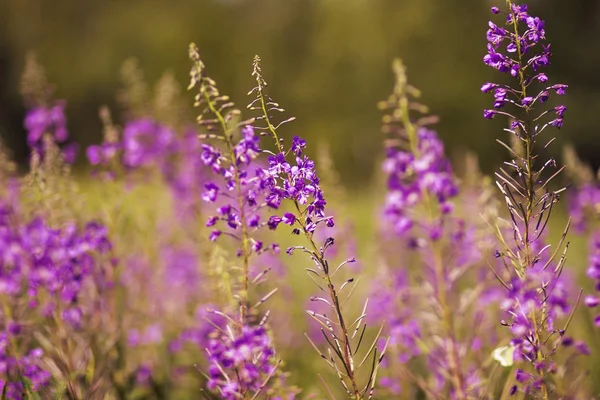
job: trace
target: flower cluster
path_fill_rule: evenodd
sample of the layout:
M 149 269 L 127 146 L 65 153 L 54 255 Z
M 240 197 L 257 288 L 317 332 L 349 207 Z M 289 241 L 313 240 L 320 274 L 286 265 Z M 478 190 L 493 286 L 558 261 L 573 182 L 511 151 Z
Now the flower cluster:
M 124 68 L 126 90 L 121 96 L 129 113 L 122 129 L 113 124 L 107 108 L 99 113 L 104 126 L 104 143 L 86 149 L 95 172 L 106 172 L 110 182 L 98 182 L 91 192 L 105 198 L 67 213 L 63 196 L 73 193 L 56 144 L 65 145 L 68 136 L 63 102 L 52 102 L 41 75 L 29 74 L 23 91 L 31 108 L 24 123 L 33 149 L 32 172 L 26 179 L 18 178 L 0 150 L 0 330 L 0 390 L 2 399 L 61 397 L 128 398 L 204 397 L 237 400 L 293 400 L 298 391 L 286 382 L 285 361 L 299 374 L 298 383 L 315 374 L 321 381 L 307 386 L 305 397 L 365 400 L 371 397 L 452 399 L 524 397 L 545 400 L 557 398 L 587 398 L 598 389 L 581 381 L 589 374 L 576 363 L 591 350 L 570 332 L 579 300 L 591 309 L 600 306 L 600 231 L 591 239 L 588 272 L 597 292 L 576 300 L 566 263 L 568 224 L 554 249 L 545 241 L 546 226 L 553 226 L 550 216 L 565 188 L 555 189 L 556 160 L 542 161 L 537 149 L 545 127 L 562 127 L 566 107 L 549 105 L 567 86 L 550 84 L 544 70 L 551 56 L 543 20 L 530 16 L 527 7 L 507 0 L 506 24 L 489 23 L 484 63 L 505 75 L 507 84 L 485 83 L 480 90 L 495 97 L 484 117 L 508 116 L 509 157 L 492 179 L 481 174 L 475 156 L 465 156 L 464 178 L 455 176 L 440 137 L 431 127 L 437 120 L 420 101 L 420 91 L 409 84 L 402 61 L 394 62 L 395 84 L 392 94 L 378 105 L 383 109 L 385 204 L 376 221 L 359 221 L 355 237 L 339 181 L 328 158 L 308 158 L 307 142 L 280 129 L 295 118 L 279 119 L 285 110 L 267 94 L 259 56 L 254 59 L 252 76 L 256 81 L 246 120 L 228 96 L 221 94 L 206 70 L 195 45 L 190 45 L 191 88 L 196 88 L 197 127 L 188 127 L 173 77 L 160 82 L 153 103 L 147 97 L 147 87 L 134 63 Z M 302 267 L 316 286 L 304 302 L 295 298 L 307 289 L 283 278 L 285 270 L 273 230 L 289 229 L 288 256 L 301 251 L 307 258 Z M 580 174 L 582 185 L 569 206 L 576 229 L 588 231 L 589 212 L 600 210 L 600 187 L 590 171 Z M 304 350 L 312 348 L 331 370 L 317 375 Z M 101 213 L 111 230 L 110 242 L 105 225 L 80 217 Z M 307 329 L 293 329 L 301 312 L 308 316 Z M 367 262 L 355 263 L 359 243 Z M 508 204 L 502 215 L 495 205 L 501 198 Z M 368 292 L 369 297 L 359 302 L 355 296 Z M 114 269 L 117 257 L 124 267 Z M 368 290 L 358 288 L 367 279 Z
M 494 94 L 494 110 L 484 110 L 484 116 L 489 119 L 500 113 L 511 119 L 509 132 L 515 136 L 518 144 L 514 146 L 504 145 L 511 153 L 512 161 L 505 164 L 510 170 L 499 169 L 497 184 L 506 201 L 512 224 L 513 247 L 508 245 L 499 228 L 497 233 L 502 249 L 495 254 L 508 267 L 504 280 L 500 278 L 507 291 L 502 307 L 507 317 L 502 324 L 511 328 L 515 361 L 528 363 L 531 370 L 517 369 L 516 385 L 511 388 L 512 394 L 518 390 L 547 399 L 554 388 L 545 376 L 556 373 L 555 354 L 562 343 L 567 326 L 557 327 L 557 321 L 572 311 L 568 301 L 569 289 L 564 280 L 565 247 L 562 257 L 556 258 L 566 236 L 567 226 L 556 251 L 549 251 L 550 245 L 543 244 L 543 236 L 553 207 L 564 188 L 556 191 L 545 189 L 560 170 L 548 178 L 544 178 L 545 169 L 556 167 L 556 161 L 551 158 L 536 169 L 537 156 L 535 146 L 539 134 L 549 126 L 561 127 L 566 107 L 559 105 L 536 114 L 534 106 L 548 102 L 551 91 L 563 96 L 567 85 L 547 85 L 549 78 L 539 70 L 549 64 L 551 46 L 541 43 L 545 40 L 544 21 L 529 15 L 527 6 L 513 4 L 510 0 L 506 21 L 507 29 L 490 22 L 487 34 L 488 52 L 482 60 L 487 65 L 518 80 L 514 87 L 486 82 L 480 90 Z M 544 85 L 535 96 L 530 92 L 534 82 Z M 499 111 L 508 103 L 512 104 L 516 112 Z M 542 119 L 553 114 L 555 118 L 541 125 Z M 494 7 L 492 13 L 499 14 L 500 10 Z
M 220 149 L 207 144 L 203 144 L 201 157 L 204 164 L 223 178 L 224 184 L 220 185 L 214 181 L 209 181 L 204 184 L 204 191 L 201 198 L 207 202 L 213 203 L 223 200 L 221 206 L 217 208 L 217 214 L 209 218 L 206 225 L 211 228 L 220 222 L 229 228 L 228 234 L 237 238 L 241 237 L 236 233 L 243 229 L 257 230 L 268 223 L 268 221 L 261 221 L 261 210 L 267 205 L 273 207 L 277 205 L 265 203 L 266 192 L 260 178 L 262 169 L 257 167 L 255 173 L 251 172 L 252 163 L 261 151 L 259 147 L 260 138 L 255 134 L 253 126 L 243 126 L 241 139 L 232 146 L 230 154 L 222 154 Z M 251 238 L 251 250 L 259 254 L 266 250 L 261 241 Z M 214 229 L 210 235 L 210 239 L 214 241 L 223 233 L 223 229 Z M 244 215 L 247 226 L 242 227 L 242 215 Z
M 93 145 L 89 147 L 86 152 L 87 157 L 89 161 L 92 166 L 108 166 L 111 162 L 117 158 L 121 149 L 121 144 L 117 142 L 108 142 L 106 141 L 100 145 Z
M 529 270 L 525 279 L 513 278 L 509 284 L 505 299 L 501 302 L 501 307 L 507 317 L 500 322 L 510 328 L 514 338 L 510 341 L 511 356 L 509 363 L 524 361 L 531 364 L 535 367 L 535 373 L 528 372 L 521 368 L 516 370 L 515 374 L 516 384 L 511 387 L 511 394 L 520 390 L 529 394 L 538 393 L 543 390 L 544 383 L 543 376 L 557 374 L 558 364 L 550 358 L 557 350 L 559 346 L 568 347 L 573 347 L 575 354 L 584 355 L 590 355 L 589 347 L 582 341 L 576 341 L 565 335 L 568 324 L 564 326 L 558 326 L 557 322 L 574 311 L 567 300 L 572 293 L 570 286 L 563 279 L 559 280 L 551 268 L 544 269 L 544 261 L 540 261 L 535 267 Z
M 185 131 L 182 136 L 177 138 L 171 147 L 172 153 L 162 168 L 163 174 L 163 178 L 171 189 L 174 198 L 177 199 L 178 209 L 185 215 L 187 210 L 193 209 L 202 203 L 201 194 L 208 175 L 201 156 L 202 152 L 202 143 L 198 138 L 198 133 L 194 130 L 190 129 Z
M 544 311 L 546 320 L 543 326 L 547 334 L 556 334 L 561 337 L 563 333 L 560 328 L 555 328 L 555 323 L 558 319 L 567 315 L 571 308 L 567 300 L 569 292 L 563 281 L 558 281 L 552 271 L 544 270 L 543 265 L 539 265 L 529 271 L 526 279 L 513 278 L 509 285 L 505 300 L 501 304 L 501 308 L 505 311 L 507 318 L 501 323 L 508 326 L 514 336 L 510 344 L 515 348 L 515 359 L 532 362 L 539 368 L 545 368 L 541 363 L 539 352 L 542 348 L 542 344 L 539 339 L 539 332 L 534 332 L 539 329 L 532 315 Z M 542 286 L 547 286 L 547 291 L 539 291 Z
M 201 203 L 200 194 L 207 175 L 202 156 L 202 143 L 198 138 L 197 132 L 193 129 L 187 129 L 180 134 L 166 125 L 160 124 L 149 117 L 137 119 L 126 124 L 122 133 L 112 124 L 108 110 L 103 109 L 101 113 L 105 128 L 103 144 L 87 147 L 87 157 L 91 165 L 96 167 L 95 173 L 102 171 L 105 178 L 113 179 L 122 172 L 132 174 L 127 176 L 131 181 L 134 172 L 141 169 L 146 172 L 151 168 L 155 169 L 160 177 L 170 188 L 174 199 L 177 199 L 176 215 L 183 217 L 189 217 L 192 211 L 198 211 Z
M 422 338 L 422 330 L 414 309 L 410 304 L 415 300 L 411 293 L 411 289 L 408 275 L 406 269 L 392 269 L 380 282 L 376 282 L 372 287 L 371 304 L 372 310 L 369 315 L 369 319 L 377 323 L 387 321 L 391 357 L 404 364 L 422 353 L 418 343 Z
M 459 283 L 466 283 L 476 291 L 481 291 L 483 286 L 472 273 L 481 257 L 473 239 L 474 231 L 471 221 L 462 220 L 455 210 L 453 201 L 459 194 L 458 184 L 449 161 L 446 157 L 443 144 L 436 132 L 426 127 L 438 119 L 429 115 L 427 107 L 419 103 L 420 91 L 408 84 L 405 67 L 399 59 L 393 65 L 396 81 L 393 93 L 379 105 L 384 112 L 382 131 L 390 135 L 386 143 L 386 156 L 382 168 L 387 178 L 386 199 L 381 226 L 382 244 L 379 251 L 389 266 L 383 278 L 372 283 L 372 298 L 378 306 L 372 314 L 381 322 L 386 321 L 386 334 L 390 335 L 389 367 L 381 384 L 396 395 L 401 389 L 395 380 L 412 373 L 406 362 L 418 357 L 428 364 L 427 379 L 415 376 L 422 389 L 451 398 L 463 398 L 476 395 L 480 367 L 467 369 L 471 354 L 471 338 L 459 330 L 460 324 L 470 324 L 475 318 L 475 307 L 464 307 L 460 302 L 461 297 L 469 295 Z M 398 253 L 403 255 L 403 262 L 398 262 Z
M 149 118 L 144 118 L 137 120 L 131 121 L 124 127 L 122 137 L 123 161 L 125 167 L 133 169 L 158 164 L 164 155 L 169 153 L 169 149 L 174 140 L 175 135 L 173 131 L 167 127 L 160 124 Z
M 19 400 L 23 399 L 23 394 L 31 390 L 35 392 L 49 383 L 50 379 L 50 373 L 41 367 L 41 362 L 43 354 L 42 350 L 38 348 L 31 351 L 26 355 L 22 357 L 18 357 L 11 355 L 12 351 L 9 349 L 10 343 L 10 337 L 18 332 L 14 329 L 8 329 L 9 333 L 4 332 L 0 332 L 0 390 L 6 391 L 1 397 L 10 400 Z M 24 380 L 28 380 L 27 384 L 23 386 Z M 30 389 L 25 388 L 26 385 L 30 385 Z
M 433 241 L 441 238 L 444 217 L 454 209 L 450 200 L 457 195 L 458 189 L 454 179 L 451 166 L 444 153 L 444 146 L 434 131 L 424 128 L 419 128 L 417 132 L 417 147 L 415 151 L 391 147 L 387 148 L 386 159 L 382 167 L 388 177 L 387 182 L 388 193 L 386 198 L 385 213 L 389 218 L 396 233 L 401 235 L 410 231 L 412 227 L 420 222 L 410 213 L 414 208 L 426 201 L 434 201 L 439 211 L 439 218 L 423 227 Z
M 24 121 L 24 125 L 27 132 L 27 142 L 30 148 L 36 151 L 40 154 L 44 154 L 44 135 L 49 134 L 55 143 L 60 144 L 66 143 L 69 136 L 66 124 L 66 119 L 64 111 L 65 106 L 65 102 L 60 101 L 52 106 L 47 107 L 43 106 L 38 106 L 28 110 Z M 74 162 L 77 152 L 77 147 L 74 143 L 63 147 L 63 155 L 66 162 L 70 163 Z
M 592 237 L 590 242 L 589 257 L 588 267 L 586 271 L 587 276 L 595 282 L 595 289 L 600 292 L 600 232 L 595 232 Z M 593 308 L 597 307 L 600 303 L 600 300 L 597 296 L 591 295 L 586 296 L 584 301 L 586 306 Z M 596 326 L 600 327 L 600 314 L 595 316 L 594 321 Z
M 90 146 L 87 151 L 88 158 L 92 165 L 106 165 L 117 156 L 121 150 L 122 164 L 129 169 L 136 169 L 153 165 L 161 165 L 166 154 L 169 154 L 175 138 L 175 133 L 169 128 L 160 124 L 149 118 L 143 118 L 127 123 L 123 130 L 121 142 L 112 142 L 106 141 L 102 145 Z
M 485 93 L 492 92 L 494 96 L 494 109 L 484 109 L 484 117 L 490 119 L 499 114 L 506 115 L 514 119 L 512 130 L 519 126 L 525 129 L 520 119 L 507 112 L 499 111 L 508 103 L 512 104 L 521 110 L 528 112 L 538 103 L 547 103 L 551 92 L 564 96 L 567 85 L 561 84 L 546 86 L 535 95 L 528 94 L 527 90 L 534 81 L 544 84 L 550 80 L 545 73 L 538 71 L 550 63 L 550 45 L 542 44 L 545 39 L 544 20 L 529 15 L 527 5 L 520 5 L 512 4 L 506 16 L 506 28 L 497 25 L 490 20 L 487 34 L 487 52 L 483 59 L 485 64 L 503 73 L 507 73 L 519 81 L 519 87 L 515 89 L 508 85 L 492 83 L 485 83 L 480 90 Z M 546 126 L 550 125 L 560 128 L 563 123 L 563 115 L 567 108 L 561 104 L 544 112 L 537 119 L 549 113 L 554 113 L 555 117 L 534 134 L 539 134 Z M 494 6 L 492 13 L 499 14 L 500 10 Z M 524 24 L 525 28 L 521 32 L 519 28 Z
M 111 248 L 111 244 L 107 237 L 106 228 L 95 222 L 90 222 L 81 230 L 72 224 L 62 229 L 53 229 L 38 217 L 24 225 L 12 225 L 9 219 L 0 220 L 0 294 L 16 298 L 23 296 L 28 299 L 30 308 L 39 307 L 43 315 L 48 316 L 58 310 L 62 319 L 73 327 L 79 327 L 84 310 L 78 300 L 85 291 L 86 282 L 92 279 L 96 285 L 106 286 L 110 284 L 108 275 L 95 255 L 107 254 Z
M 227 400 L 235 400 L 260 391 L 265 381 L 276 373 L 276 363 L 274 350 L 268 333 L 263 326 L 245 326 L 238 335 L 231 328 L 224 331 L 215 331 L 209 341 L 207 349 L 209 356 L 209 373 L 208 388 Z
M 319 185 L 320 181 L 315 171 L 315 163 L 302 153 L 307 143 L 295 135 L 292 141 L 290 150 L 295 157 L 295 165 L 290 164 L 287 160 L 285 152 L 281 152 L 268 158 L 269 168 L 261 170 L 261 185 L 269 190 L 266 198 L 267 204 L 273 208 L 278 208 L 283 200 L 289 200 L 298 205 L 295 214 L 291 212 L 284 213 L 281 217 L 272 215 L 268 224 L 271 229 L 275 229 L 281 223 L 292 226 L 297 219 L 301 219 L 308 232 L 312 233 L 320 223 L 324 223 L 331 228 L 334 224 L 333 217 L 325 215 L 325 201 L 322 190 Z
M 572 219 L 572 223 L 575 230 L 579 233 L 581 233 L 585 231 L 589 224 L 588 215 L 597 215 L 600 210 L 600 187 L 592 183 L 585 183 L 572 192 L 569 201 L 569 214 Z

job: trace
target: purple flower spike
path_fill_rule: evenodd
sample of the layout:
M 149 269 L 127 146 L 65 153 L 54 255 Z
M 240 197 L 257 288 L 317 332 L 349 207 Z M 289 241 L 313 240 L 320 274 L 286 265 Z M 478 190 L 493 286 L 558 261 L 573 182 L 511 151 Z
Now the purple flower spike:
M 275 352 L 270 338 L 264 326 L 255 327 L 244 327 L 240 333 L 229 335 L 224 333 L 225 331 L 219 329 L 212 332 L 206 349 L 209 355 L 208 381 L 207 385 L 209 389 L 218 394 L 225 400 L 239 400 L 243 394 L 259 392 L 265 379 L 273 374 L 276 365 Z M 231 328 L 230 332 L 235 331 Z
M 544 43 L 545 38 L 544 21 L 537 17 L 529 16 L 527 6 L 513 4 L 507 15 L 505 27 L 499 27 L 493 21 L 489 22 L 486 36 L 488 41 L 486 54 L 482 60 L 485 64 L 520 81 L 516 88 L 526 87 L 528 92 L 531 91 L 530 83 L 535 80 L 543 84 L 548 81 L 547 75 L 538 71 L 550 64 L 550 45 Z M 519 90 L 507 90 L 502 88 L 502 96 L 497 95 L 500 89 L 496 89 L 494 104 L 494 108 L 501 108 L 508 103 L 524 106 L 529 110 L 538 99 L 540 103 L 545 103 L 549 97 L 548 90 L 552 90 L 558 95 L 563 95 L 568 85 L 558 84 L 540 90 L 538 95 L 528 94 Z M 492 83 L 486 83 L 481 88 L 482 92 L 487 93 L 500 85 Z M 560 128 L 562 123 L 562 113 L 558 118 L 548 123 L 548 125 Z M 491 110 L 484 110 L 485 119 L 492 119 L 496 114 Z M 496 7 L 492 7 L 492 13 L 497 14 L 501 11 Z M 503 41 L 507 43 L 504 51 L 501 45 Z
M 540 231 L 532 223 L 530 217 L 532 211 L 541 218 L 550 218 L 550 213 L 540 204 L 545 201 L 539 193 L 560 170 L 553 175 L 543 169 L 558 167 L 553 159 L 547 160 L 542 168 L 532 167 L 540 155 L 532 150 L 539 135 L 550 126 L 562 128 L 565 106 L 550 108 L 546 106 L 552 92 L 563 95 L 567 86 L 562 84 L 547 86 L 548 76 L 539 70 L 549 66 L 551 56 L 550 44 L 545 43 L 545 23 L 540 18 L 529 15 L 528 7 L 509 1 L 504 28 L 499 28 L 491 21 L 487 33 L 487 53 L 484 57 L 484 64 L 508 75 L 509 84 L 493 91 L 494 96 L 493 103 L 494 108 L 506 107 L 502 114 L 510 119 L 511 133 L 517 137 L 529 151 L 519 154 L 514 153 L 508 169 L 501 169 L 498 174 L 497 184 L 506 201 L 513 225 L 510 235 L 515 241 L 510 244 L 501 238 L 498 242 L 502 249 L 497 253 L 505 265 L 513 265 L 505 273 L 503 280 L 506 290 L 506 299 L 501 303 L 506 316 L 501 323 L 510 328 L 513 338 L 510 344 L 514 351 L 514 361 L 529 362 L 528 372 L 517 370 L 517 389 L 536 398 L 548 398 L 549 387 L 546 377 L 557 372 L 557 366 L 553 358 L 561 343 L 560 339 L 553 336 L 557 333 L 556 325 L 572 311 L 568 301 L 568 290 L 559 270 L 546 267 L 556 262 L 542 242 L 544 226 Z M 600 272 L 594 267 L 589 267 L 588 274 L 600 278 Z M 484 118 L 491 119 L 497 114 L 487 108 L 484 112 Z M 598 299 L 587 297 L 586 305 L 597 306 Z M 547 194 L 555 201 L 564 189 Z M 553 288 L 547 295 L 540 295 L 548 285 Z M 548 342 L 552 342 L 552 350 L 548 350 Z M 534 238 L 529 233 L 535 230 Z
M 27 144 L 31 149 L 37 151 L 42 157 L 45 153 L 45 145 L 43 139 L 46 134 L 50 135 L 52 139 L 55 143 L 60 145 L 65 144 L 68 140 L 69 136 L 66 124 L 65 107 L 66 101 L 57 101 L 51 106 L 38 106 L 29 110 L 26 115 L 24 122 L 24 126 L 27 132 Z M 75 143 L 71 143 L 62 149 L 64 160 L 68 163 L 74 163 L 77 154 L 78 147 Z

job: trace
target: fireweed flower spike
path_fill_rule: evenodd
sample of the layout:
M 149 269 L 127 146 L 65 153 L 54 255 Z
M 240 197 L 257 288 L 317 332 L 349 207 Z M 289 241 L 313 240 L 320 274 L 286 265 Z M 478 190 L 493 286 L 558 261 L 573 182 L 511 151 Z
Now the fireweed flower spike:
M 249 121 L 237 122 L 239 112 L 229 98 L 220 94 L 214 81 L 205 75 L 205 69 L 196 47 L 193 43 L 188 52 L 193 63 L 189 88 L 198 87 L 195 106 L 204 108 L 198 119 L 198 124 L 211 133 L 205 138 L 224 143 L 224 150 L 209 144 L 202 144 L 202 158 L 205 164 L 221 177 L 223 182 L 206 182 L 203 199 L 209 203 L 224 200 L 206 224 L 213 229 L 209 240 L 218 240 L 222 236 L 230 236 L 241 244 L 237 252 L 242 261 L 241 275 L 236 297 L 239 304 L 239 315 L 232 317 L 218 310 L 211 311 L 227 321 L 224 327 L 215 326 L 206 349 L 209 358 L 208 389 L 227 399 L 254 399 L 267 395 L 274 395 L 270 391 L 278 373 L 280 361 L 276 361 L 274 347 L 266 327 L 268 312 L 257 322 L 252 322 L 256 308 L 266 302 L 278 289 L 270 291 L 249 308 L 249 286 L 255 281 L 250 279 L 250 258 L 267 250 L 263 243 L 252 236 L 255 231 L 267 223 L 260 221 L 259 210 L 265 206 L 264 187 L 258 171 L 254 177 L 249 167 L 260 152 L 259 141 Z M 236 140 L 235 135 L 241 127 L 241 138 Z
M 507 12 L 502 13 L 495 7 L 492 13 L 505 15 L 505 27 L 490 22 L 487 34 L 488 52 L 483 59 L 485 64 L 511 77 L 511 85 L 485 83 L 480 90 L 494 95 L 493 109 L 483 111 L 485 118 L 494 118 L 497 114 L 510 118 L 510 128 L 506 130 L 517 139 L 518 148 L 499 142 L 510 151 L 512 159 L 496 173 L 497 183 L 506 201 L 513 231 L 513 245 L 504 239 L 500 229 L 496 230 L 501 249 L 496 253 L 510 272 L 508 277 L 496 276 L 507 290 L 506 302 L 502 305 L 507 317 L 501 324 L 510 327 L 514 337 L 511 344 L 515 349 L 515 360 L 522 360 L 531 364 L 529 371 L 517 370 L 516 381 L 522 390 L 544 400 L 560 394 L 553 380 L 559 379 L 552 358 L 557 351 L 571 318 L 560 328 L 555 320 L 569 308 L 564 305 L 560 314 L 555 305 L 563 302 L 559 279 L 564 266 L 568 245 L 565 241 L 569 222 L 555 250 L 543 245 L 542 237 L 553 207 L 565 189 L 551 190 L 550 183 L 565 167 L 547 175 L 545 170 L 557 167 L 554 158 L 541 163 L 534 148 L 539 135 L 551 126 L 561 128 L 566 107 L 560 105 L 552 108 L 546 105 L 551 94 L 563 95 L 567 86 L 562 84 L 548 85 L 549 79 L 542 70 L 550 61 L 550 45 L 545 43 L 544 21 L 529 15 L 527 5 L 518 5 L 509 0 Z M 551 139 L 543 146 L 544 150 L 555 139 Z M 516 385 L 511 392 L 518 390 Z
M 2 206 L 0 212 L 3 216 L 0 220 L 0 306 L 0 387 L 6 382 L 7 399 L 21 399 L 20 393 L 27 392 L 27 399 L 51 381 L 51 374 L 44 369 L 48 359 L 58 357 L 51 362 L 57 367 L 51 368 L 53 381 L 64 381 L 73 395 L 72 381 L 81 378 L 80 372 L 72 367 L 72 355 L 67 349 L 74 350 L 82 341 L 87 346 L 97 328 L 94 324 L 107 310 L 108 306 L 102 296 L 110 296 L 109 291 L 114 283 L 111 278 L 113 263 L 108 258 L 112 245 L 108 239 L 106 229 L 98 223 L 90 222 L 82 230 L 72 224 L 60 229 L 51 228 L 42 218 L 35 218 L 26 223 L 18 221 L 23 217 L 16 214 L 15 209 Z M 83 363 L 87 362 L 83 356 L 76 361 Z M 42 350 L 37 343 L 44 345 L 46 349 Z
M 50 137 L 54 143 L 63 145 L 62 154 L 65 161 L 70 164 L 74 162 L 77 154 L 78 147 L 75 143 L 67 144 L 69 137 L 69 133 L 67 129 L 65 111 L 66 102 L 62 100 L 56 100 L 52 99 L 50 86 L 46 79 L 44 68 L 37 63 L 35 55 L 31 53 L 27 58 L 25 69 L 22 76 L 21 92 L 28 109 L 24 122 L 24 127 L 27 132 L 27 143 L 30 149 L 43 157 L 45 150 L 44 136 Z
M 269 167 L 262 172 L 263 185 L 268 189 L 267 202 L 273 206 L 277 206 L 284 201 L 290 204 L 292 210 L 271 218 L 269 227 L 274 228 L 281 223 L 292 226 L 292 233 L 304 236 L 308 244 L 293 246 L 287 249 L 287 253 L 291 255 L 296 250 L 306 253 L 315 264 L 315 268 L 306 268 L 307 273 L 324 295 L 311 297 L 311 301 L 326 304 L 331 313 L 317 313 L 308 309 L 307 314 L 320 324 L 322 334 L 329 346 L 328 351 L 324 354 L 309 336 L 308 339 L 317 352 L 335 371 L 349 398 L 359 400 L 373 397 L 374 389 L 378 368 L 382 361 L 389 338 L 381 349 L 377 345 L 383 326 L 379 330 L 370 347 L 364 352 L 361 345 L 366 326 L 365 322 L 368 300 L 362 313 L 350 324 L 343 310 L 343 306 L 358 281 L 352 278 L 337 284 L 334 279 L 336 272 L 345 265 L 356 260 L 349 259 L 334 268 L 330 266 L 326 255 L 327 251 L 334 243 L 334 239 L 329 236 L 320 247 L 315 241 L 315 231 L 319 228 L 332 227 L 334 223 L 333 218 L 325 214 L 325 197 L 319 185 L 319 179 L 314 168 L 314 162 L 303 154 L 307 142 L 295 136 L 288 149 L 284 148 L 283 139 L 279 137 L 278 129 L 295 118 L 289 118 L 277 123 L 273 114 L 284 112 L 282 108 L 265 93 L 267 84 L 262 75 L 260 58 L 255 56 L 252 74 L 258 84 L 248 93 L 255 96 L 247 108 L 258 112 L 256 129 L 273 138 L 277 151 L 269 157 Z M 365 379 L 359 376 L 359 370 L 366 362 L 370 369 Z M 321 382 L 329 394 L 332 392 L 321 377 Z M 295 163 L 288 162 L 288 157 L 295 159 Z M 346 290 L 344 300 L 340 295 Z M 364 354 L 358 360 L 359 352 Z
M 422 346 L 428 346 L 427 361 L 436 382 L 434 387 L 426 389 L 457 399 L 465 399 L 474 392 L 474 375 L 468 372 L 464 360 L 469 348 L 459 341 L 456 325 L 463 312 L 455 312 L 459 307 L 456 296 L 451 295 L 458 290 L 458 279 L 478 256 L 468 256 L 464 261 L 449 255 L 453 254 L 448 245 L 460 250 L 456 253 L 473 254 L 474 244 L 467 245 L 465 224 L 454 216 L 452 200 L 459 192 L 449 161 L 445 157 L 443 144 L 435 132 L 427 127 L 438 119 L 427 115 L 428 108 L 418 102 L 420 91 L 408 84 L 405 68 L 400 60 L 395 60 L 393 67 L 396 79 L 394 91 L 390 97 L 379 105 L 385 112 L 382 131 L 390 136 L 386 142 L 386 158 L 383 165 L 387 178 L 387 193 L 385 207 L 386 229 L 395 232 L 394 239 L 404 242 L 408 252 L 418 252 L 420 265 L 417 271 L 406 271 L 391 270 L 390 274 L 397 287 L 381 291 L 380 286 L 388 289 L 388 285 L 375 284 L 375 298 L 378 303 L 383 303 L 382 309 L 394 308 L 384 304 L 391 300 L 398 307 L 411 296 L 415 302 L 417 294 L 409 295 L 408 274 L 415 274 L 426 283 L 418 292 L 423 294 L 424 303 L 432 304 L 420 313 L 433 314 L 430 319 L 441 322 L 422 327 L 416 316 L 410 315 L 410 311 L 393 312 L 394 321 L 389 327 L 394 343 L 392 353 L 398 356 L 393 359 L 401 365 L 421 352 Z M 419 384 L 417 379 L 413 379 L 413 384 Z M 424 343 L 420 348 L 416 342 Z

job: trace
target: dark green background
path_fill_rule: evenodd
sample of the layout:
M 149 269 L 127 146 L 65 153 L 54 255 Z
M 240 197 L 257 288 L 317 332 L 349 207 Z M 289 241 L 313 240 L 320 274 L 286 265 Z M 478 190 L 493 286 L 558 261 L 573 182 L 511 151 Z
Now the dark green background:
M 39 62 L 46 66 L 48 79 L 56 85 L 56 97 L 68 99 L 69 127 L 75 139 L 84 144 L 100 140 L 100 125 L 96 111 L 101 104 L 108 104 L 115 108 L 115 94 L 119 86 L 119 67 L 127 57 L 136 56 L 152 84 L 169 68 L 185 86 L 190 63 L 187 58 L 187 46 L 192 40 L 198 44 L 212 77 L 216 79 L 222 92 L 229 93 L 241 107 L 247 102 L 246 93 L 254 84 L 250 76 L 252 56 L 261 55 L 271 94 L 298 120 L 287 129 L 308 139 L 313 149 L 322 140 L 330 142 L 336 161 L 346 183 L 361 185 L 372 177 L 382 145 L 376 102 L 390 93 L 393 79 L 389 67 L 395 55 L 404 58 L 412 83 L 424 91 L 424 101 L 443 119 L 438 129 L 454 158 L 460 157 L 462 149 L 476 150 L 489 170 L 505 156 L 494 142 L 494 137 L 501 134 L 502 123 L 482 120 L 482 111 L 492 100 L 478 91 L 483 81 L 498 79 L 500 74 L 482 64 L 489 7 L 502 2 L 479 0 L 89 0 L 0 0 L 0 135 L 11 145 L 15 158 L 23 160 L 26 153 L 22 120 L 25 111 L 18 93 L 19 79 L 27 50 L 36 50 Z M 554 55 L 549 73 L 553 82 L 569 83 L 570 90 L 565 101 L 569 109 L 564 127 L 558 134 L 559 138 L 574 142 L 584 157 L 598 164 L 597 116 L 600 109 L 600 2 L 596 0 L 531 0 L 530 12 L 544 19 Z

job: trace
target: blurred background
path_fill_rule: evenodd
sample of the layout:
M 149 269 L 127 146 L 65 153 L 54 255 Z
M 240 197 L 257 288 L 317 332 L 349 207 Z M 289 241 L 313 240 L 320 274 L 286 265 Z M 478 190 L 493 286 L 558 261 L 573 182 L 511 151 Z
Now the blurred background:
M 270 85 L 270 93 L 297 121 L 287 131 L 308 139 L 313 148 L 327 141 L 345 183 L 358 189 L 371 180 L 378 168 L 375 163 L 381 153 L 380 115 L 375 104 L 392 90 L 391 60 L 397 56 L 404 58 L 412 83 L 423 91 L 423 100 L 441 119 L 438 129 L 452 157 L 461 158 L 465 150 L 477 151 L 486 171 L 494 167 L 505 155 L 492 139 L 501 133 L 501 120 L 495 126 L 482 118 L 482 108 L 489 107 L 491 99 L 479 91 L 482 82 L 499 79 L 499 74 L 481 63 L 486 44 L 485 35 L 491 0 L 88 0 L 0 0 L 0 136 L 10 146 L 17 161 L 26 161 L 25 133 L 22 124 L 25 109 L 19 93 L 19 80 L 28 51 L 36 51 L 38 62 L 45 66 L 49 81 L 56 85 L 55 97 L 67 100 L 68 127 L 73 138 L 84 146 L 102 140 L 98 108 L 105 103 L 118 112 L 116 94 L 120 86 L 119 71 L 124 59 L 136 57 L 150 85 L 154 84 L 165 71 L 171 71 L 185 89 L 189 68 L 187 49 L 189 42 L 196 41 L 210 73 L 223 93 L 229 93 L 242 109 L 247 102 L 246 92 L 254 86 L 251 74 L 253 55 L 258 54 L 263 58 L 263 72 Z M 559 140 L 574 143 L 581 156 L 598 167 L 600 157 L 596 115 L 600 107 L 600 0 L 531 0 L 532 13 L 545 20 L 547 35 L 555 55 L 548 74 L 554 83 L 566 83 L 571 87 L 565 102 L 569 109 L 564 128 L 558 133 Z M 185 93 L 191 106 L 193 95 Z

